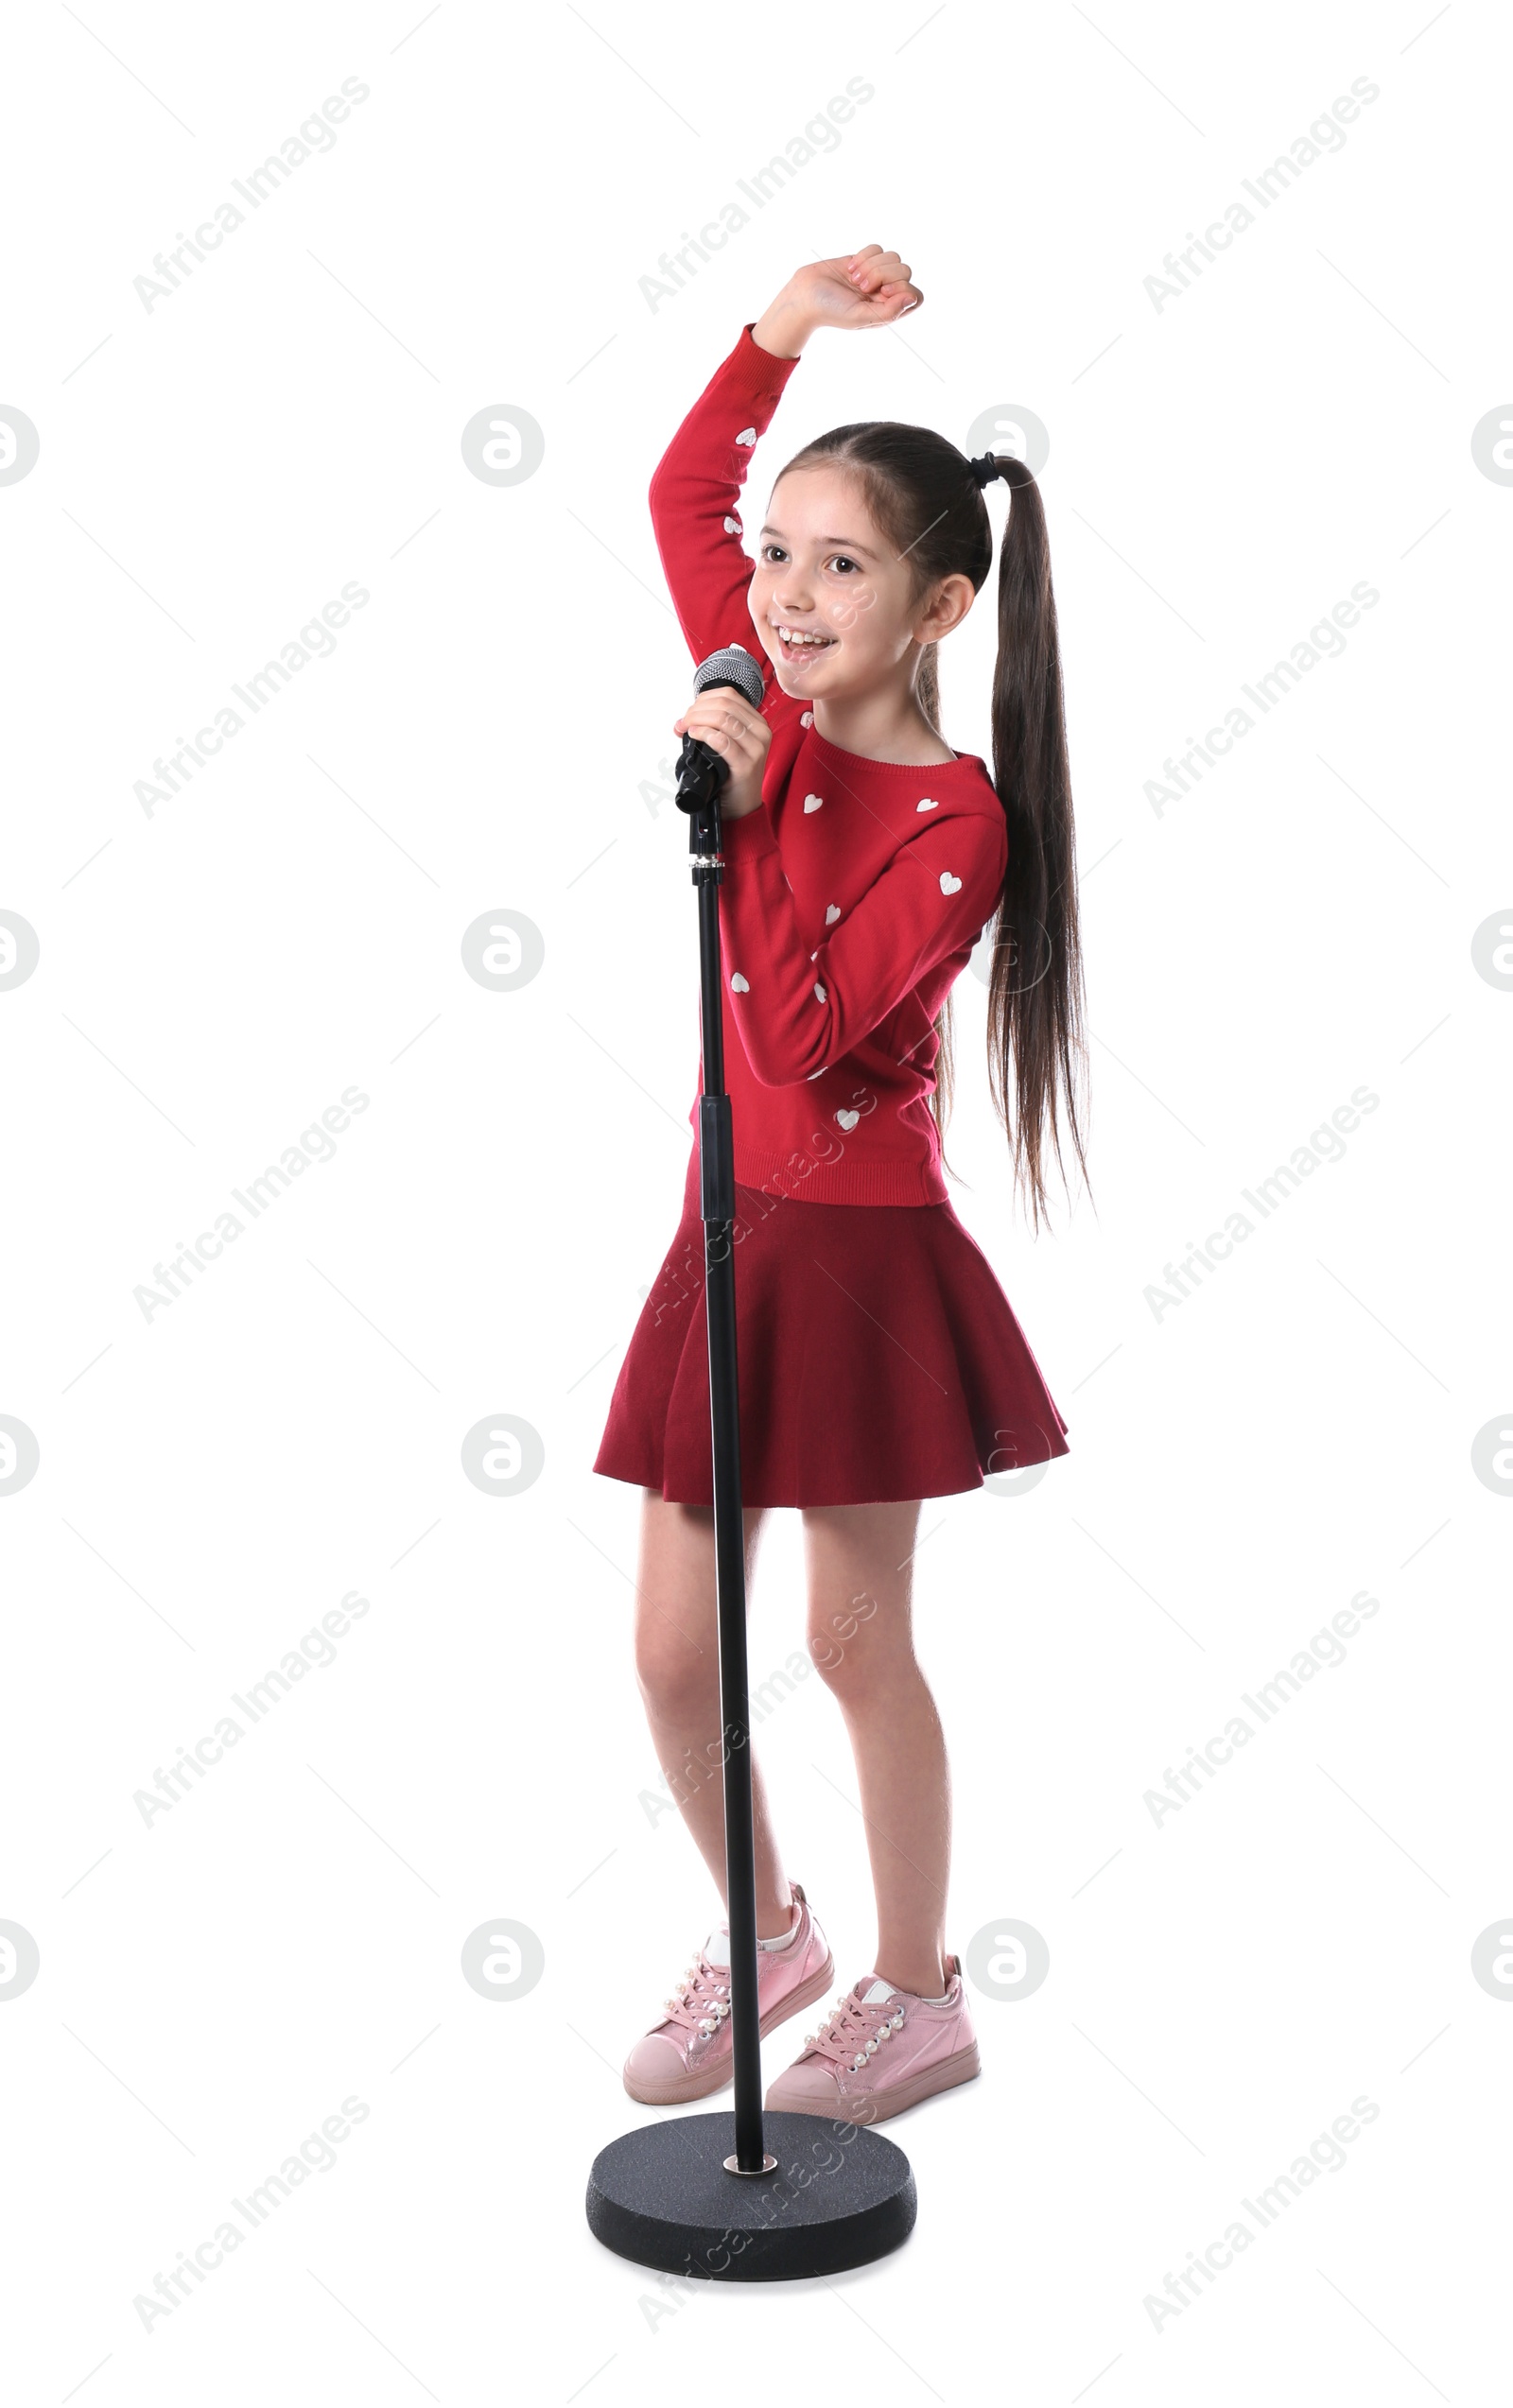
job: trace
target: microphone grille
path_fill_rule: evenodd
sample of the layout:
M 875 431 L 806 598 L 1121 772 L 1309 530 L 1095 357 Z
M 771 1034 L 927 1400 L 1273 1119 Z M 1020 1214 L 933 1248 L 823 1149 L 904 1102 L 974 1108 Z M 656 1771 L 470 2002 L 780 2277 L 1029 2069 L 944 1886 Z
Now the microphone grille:
M 753 657 L 739 645 L 732 645 L 710 655 L 699 666 L 692 683 L 695 695 L 712 684 L 727 684 L 735 686 L 754 708 L 760 708 L 764 695 L 764 684 L 759 666 Z

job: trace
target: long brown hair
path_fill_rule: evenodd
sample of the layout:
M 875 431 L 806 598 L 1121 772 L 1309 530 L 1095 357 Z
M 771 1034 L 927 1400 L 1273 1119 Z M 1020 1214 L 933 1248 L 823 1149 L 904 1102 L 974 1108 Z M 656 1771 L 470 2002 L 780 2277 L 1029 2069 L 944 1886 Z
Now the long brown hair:
M 1061 1113 L 1085 1180 L 1087 1167 L 1077 1104 L 1086 1076 L 1083 973 L 1079 933 L 1072 803 L 1057 627 L 1045 517 L 1037 483 L 1023 460 L 1000 454 L 1000 473 L 1012 491 L 1000 556 L 997 653 L 992 698 L 993 772 L 1007 825 L 1009 858 L 994 927 L 987 1032 L 988 1065 L 995 1108 L 1012 1144 L 1016 1181 L 1025 1187 L 1036 1230 L 1046 1204 L 1044 1137 L 1048 1128 L 1065 1185 Z M 965 456 L 935 430 L 896 422 L 866 422 L 834 428 L 803 447 L 782 473 L 829 461 L 856 476 L 872 520 L 910 564 L 915 601 L 947 576 L 964 573 L 980 592 L 993 562 L 993 535 L 984 496 Z M 949 996 L 935 1025 L 940 1038 L 932 1108 L 943 1139 L 955 1081 Z M 928 719 L 939 732 L 938 645 L 922 648 L 914 692 Z

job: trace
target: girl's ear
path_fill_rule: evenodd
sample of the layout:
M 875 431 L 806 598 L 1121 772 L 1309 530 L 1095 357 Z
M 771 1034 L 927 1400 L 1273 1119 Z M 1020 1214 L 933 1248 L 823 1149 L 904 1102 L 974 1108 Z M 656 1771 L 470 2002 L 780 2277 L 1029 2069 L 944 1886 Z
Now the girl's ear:
M 976 598 L 976 591 L 967 576 L 958 573 L 945 578 L 928 599 L 915 625 L 914 633 L 921 643 L 935 642 L 948 632 L 965 617 Z

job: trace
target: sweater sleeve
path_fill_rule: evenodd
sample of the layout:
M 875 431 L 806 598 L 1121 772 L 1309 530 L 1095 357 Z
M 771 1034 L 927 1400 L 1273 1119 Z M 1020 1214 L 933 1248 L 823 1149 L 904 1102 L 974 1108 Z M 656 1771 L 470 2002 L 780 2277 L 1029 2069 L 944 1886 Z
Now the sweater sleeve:
M 768 686 L 774 672 L 751 618 L 746 598 L 754 564 L 742 546 L 739 504 L 756 441 L 765 431 L 797 360 L 777 357 L 756 344 L 750 322 L 677 431 L 651 480 L 649 499 L 656 543 L 680 625 L 696 663 L 735 642 L 754 656 Z
M 983 813 L 934 822 L 902 842 L 869 889 L 812 955 L 800 931 L 766 805 L 722 828 L 722 841 L 726 869 L 720 890 L 723 973 L 741 1043 L 755 1078 L 763 1085 L 783 1087 L 813 1077 L 850 1051 L 937 965 L 974 944 L 1000 898 L 1008 850 L 1006 825 Z

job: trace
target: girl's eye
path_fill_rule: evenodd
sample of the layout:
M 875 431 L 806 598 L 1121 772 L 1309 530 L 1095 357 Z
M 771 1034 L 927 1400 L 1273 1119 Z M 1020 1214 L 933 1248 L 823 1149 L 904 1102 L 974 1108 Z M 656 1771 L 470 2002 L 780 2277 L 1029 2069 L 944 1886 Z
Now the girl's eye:
M 781 547 L 774 544 L 769 543 L 763 546 L 762 557 L 769 561 L 781 556 Z
M 839 555 L 834 557 L 831 563 L 832 567 L 843 570 L 859 570 L 859 564 L 847 556 Z

